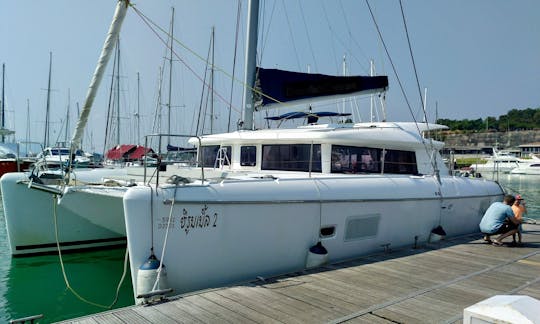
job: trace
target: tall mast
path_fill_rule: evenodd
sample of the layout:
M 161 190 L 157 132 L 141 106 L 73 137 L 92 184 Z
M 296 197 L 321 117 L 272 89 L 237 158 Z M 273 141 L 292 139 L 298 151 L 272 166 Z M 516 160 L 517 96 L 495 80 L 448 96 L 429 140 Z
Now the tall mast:
M 211 33 L 212 46 L 211 62 L 210 91 L 210 97 L 211 95 L 210 104 L 210 131 L 211 135 L 214 131 L 213 129 L 214 119 L 214 68 L 214 61 L 215 39 L 215 28 L 213 25 L 212 30 L 212 35 Z
M 137 126 L 137 145 L 140 145 L 140 75 L 138 71 L 137 73 L 137 112 L 136 116 Z
M 28 155 L 28 147 L 30 139 L 30 109 L 29 100 L 27 97 L 27 112 L 26 131 L 26 155 Z
M 256 51 L 257 47 L 258 25 L 259 4 L 259 0 L 251 0 L 248 4 L 248 25 L 247 32 L 246 61 L 246 67 L 244 79 L 244 107 L 242 117 L 241 128 L 245 130 L 252 130 L 254 126 L 253 121 L 254 106 L 253 95 L 253 88 L 255 84 L 256 72 Z
M 172 65 L 173 57 L 172 59 L 173 54 L 174 32 L 174 7 L 172 7 L 170 31 L 170 47 L 169 70 L 169 82 L 168 105 L 168 133 L 166 134 L 171 134 L 171 106 L 172 84 Z M 168 136 L 167 139 L 167 144 L 170 144 L 170 136 Z
M 48 147 L 49 145 L 49 124 L 50 104 L 50 100 L 51 82 L 52 52 L 50 52 L 49 77 L 48 75 L 47 99 L 46 106 L 45 126 L 44 143 L 44 147 Z
M 71 145 L 73 149 L 78 146 L 80 142 L 86 126 L 93 102 L 110 56 L 115 44 L 124 18 L 129 4 L 129 0 L 119 0 L 117 4 L 115 13 L 106 39 L 95 71 L 88 90 L 79 120 L 71 140 Z
M 2 104 L 1 111 L 1 123 L 2 131 L 5 127 L 5 96 L 4 92 L 5 86 L 5 63 L 3 63 L 2 66 L 2 93 L 1 106 Z M 5 140 L 5 137 L 2 133 L 1 139 L 3 144 Z
M 375 103 L 375 99 L 373 94 L 371 94 L 370 97 L 370 122 L 373 122 L 374 118 L 374 112 L 375 106 L 374 108 Z M 370 76 L 374 76 L 375 75 L 374 64 L 373 60 L 370 60 Z
M 117 62 L 116 85 L 116 99 L 117 117 L 116 115 L 117 123 L 117 129 L 116 144 L 120 146 L 120 40 L 118 36 L 117 45 Z
M 342 74 L 343 76 L 347 76 L 347 70 L 346 59 L 346 55 L 343 55 L 342 66 Z M 342 112 L 344 113 L 346 109 L 346 101 L 344 97 L 342 100 Z
M 77 119 L 81 118 L 80 117 L 80 111 L 79 102 L 76 102 L 77 112 Z M 84 147 L 83 146 L 83 138 L 81 138 L 80 143 L 80 148 Z
M 65 131 L 65 138 L 64 140 L 67 146 L 69 128 L 70 116 L 70 90 L 68 87 L 68 99 L 66 116 Z
M 172 51 L 174 40 L 174 7 L 172 7 L 171 20 L 171 45 L 170 49 L 169 66 L 169 101 L 167 104 L 168 108 L 167 125 L 167 134 L 171 134 L 171 105 L 172 83 L 172 55 L 173 49 Z M 167 138 L 167 144 L 171 144 L 171 138 L 169 135 Z

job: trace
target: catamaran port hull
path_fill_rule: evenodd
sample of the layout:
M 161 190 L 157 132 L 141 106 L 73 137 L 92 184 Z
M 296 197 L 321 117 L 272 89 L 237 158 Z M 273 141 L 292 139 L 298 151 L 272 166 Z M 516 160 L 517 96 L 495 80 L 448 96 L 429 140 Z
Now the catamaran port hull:
M 88 201 L 83 205 L 77 203 L 78 195 L 67 195 L 61 198 L 53 193 L 29 188 L 28 173 L 7 173 L 0 180 L 4 212 L 9 244 L 12 255 L 17 256 L 23 256 L 57 252 L 57 241 L 63 251 L 70 251 L 121 246 L 126 244 L 125 231 L 120 233 L 92 222 L 92 218 L 107 217 L 116 217 L 123 222 L 122 203 L 121 197 L 116 200 L 116 206 L 113 199 L 107 197 L 108 205 L 106 206 L 101 201 Z M 78 205 L 78 209 L 73 207 Z

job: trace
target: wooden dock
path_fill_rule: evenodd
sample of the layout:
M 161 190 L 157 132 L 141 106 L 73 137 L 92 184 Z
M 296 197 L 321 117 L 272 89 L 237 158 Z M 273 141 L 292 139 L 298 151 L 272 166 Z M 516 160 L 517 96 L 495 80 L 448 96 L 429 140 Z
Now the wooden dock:
M 495 295 L 510 294 L 527 295 L 540 300 L 540 225 L 524 225 L 523 245 L 518 247 L 488 245 L 482 241 L 480 234 L 469 235 L 422 246 L 388 251 L 312 270 L 269 279 L 177 296 L 166 302 L 150 306 L 133 306 L 70 320 L 64 323 L 258 323 L 424 323 L 448 323 L 461 322 L 464 308 Z

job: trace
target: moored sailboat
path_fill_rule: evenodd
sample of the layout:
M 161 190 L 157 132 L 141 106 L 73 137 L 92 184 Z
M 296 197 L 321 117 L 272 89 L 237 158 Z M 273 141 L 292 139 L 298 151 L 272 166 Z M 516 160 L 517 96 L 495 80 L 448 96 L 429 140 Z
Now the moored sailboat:
M 95 217 L 102 218 L 121 213 L 121 200 L 107 205 L 90 204 L 85 206 L 77 205 L 80 201 L 77 195 L 63 196 L 70 188 L 71 181 L 81 184 L 98 182 L 102 183 L 102 179 L 113 175 L 122 176 L 126 170 L 96 169 L 85 171 L 78 170 L 72 171 L 75 162 L 72 158 L 80 143 L 90 110 L 123 21 L 129 1 L 122 0 L 117 3 L 115 14 L 112 22 L 83 106 L 79 121 L 71 142 L 70 153 L 66 158 L 68 173 L 53 174 L 51 180 L 48 173 L 41 173 L 37 168 L 29 173 L 7 173 L 0 179 L 4 212 L 11 255 L 28 255 L 53 252 L 60 247 L 64 250 L 75 250 L 125 244 L 125 230 L 123 226 L 118 230 L 113 227 L 105 228 L 93 221 Z M 58 203 L 61 197 L 66 198 L 63 205 Z M 48 144 L 48 135 L 46 126 L 45 141 Z
M 386 91 L 387 81 L 385 77 L 339 78 L 257 68 L 255 64 L 258 6 L 258 1 L 251 1 L 249 7 L 248 47 L 246 51 L 245 102 L 241 131 L 194 137 L 189 142 L 198 148 L 198 168 L 177 170 L 171 181 L 157 185 L 131 187 L 124 195 L 123 202 L 134 293 L 139 303 L 150 296 L 163 294 L 168 287 L 179 293 L 314 267 L 312 253 L 325 253 L 318 261 L 336 261 L 375 251 L 384 246 L 401 246 L 427 241 L 432 230 L 441 226 L 449 236 L 477 231 L 480 219 L 491 202 L 501 200 L 503 189 L 495 182 L 450 176 L 439 153 L 444 143 L 424 139 L 423 131 L 438 129 L 443 126 L 385 122 L 316 124 L 290 129 L 269 129 L 253 130 L 253 115 L 257 100 L 252 93 L 257 83 L 261 87 L 254 91 L 266 98 L 280 97 L 280 101 L 310 99 L 317 97 Z M 138 277 L 148 278 L 147 259 L 161 262 L 150 270 L 155 272 L 151 284 L 139 282 Z M 160 280 L 166 266 L 167 288 Z

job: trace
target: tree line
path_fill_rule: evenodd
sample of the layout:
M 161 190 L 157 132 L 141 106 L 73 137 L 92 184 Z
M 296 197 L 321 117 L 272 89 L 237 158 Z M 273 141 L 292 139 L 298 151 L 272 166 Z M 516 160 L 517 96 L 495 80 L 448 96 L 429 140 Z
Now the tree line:
M 507 114 L 497 117 L 488 117 L 484 119 L 479 118 L 479 119 L 472 120 L 466 119 L 460 120 L 442 119 L 444 118 L 437 119 L 436 123 L 448 126 L 451 131 L 472 131 L 476 132 L 495 131 L 503 132 L 506 131 L 540 129 L 540 107 L 538 108 L 512 109 Z

